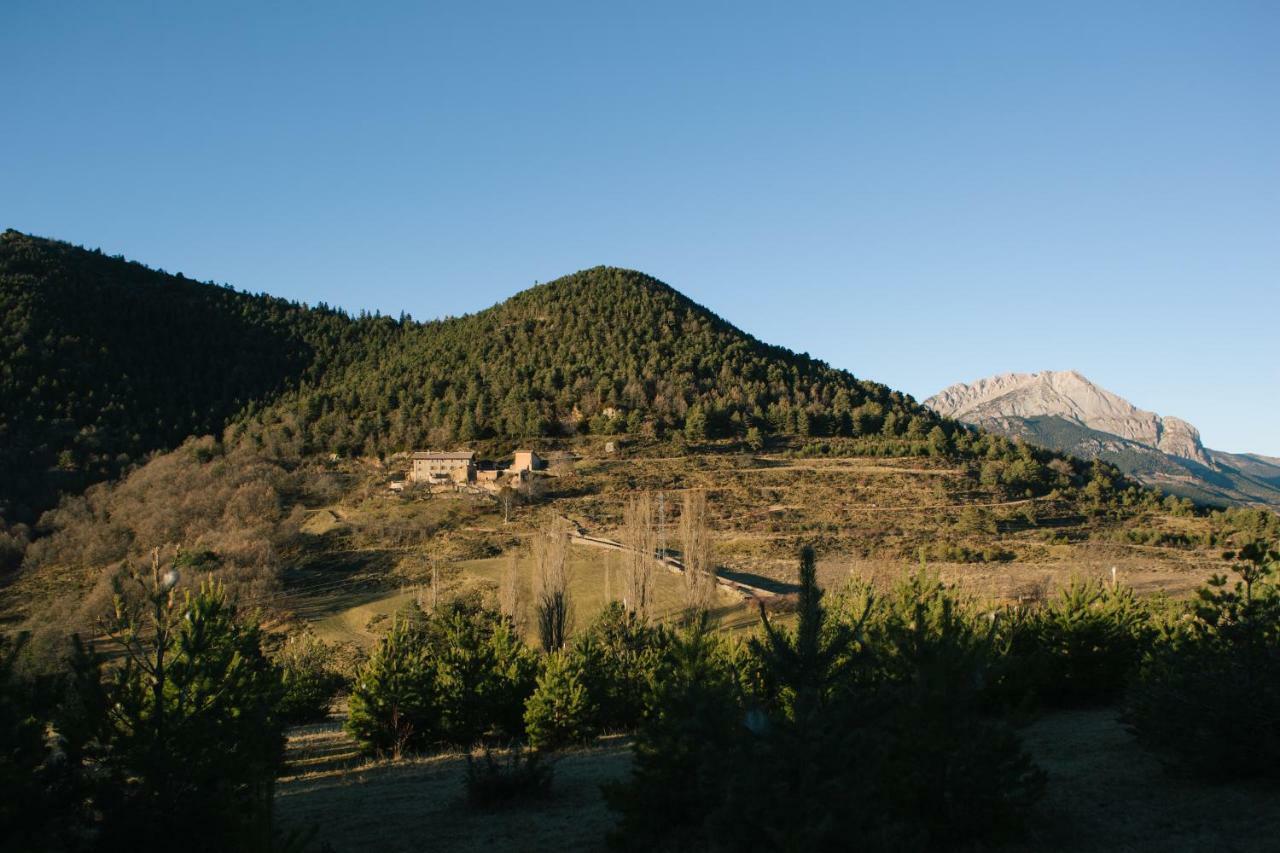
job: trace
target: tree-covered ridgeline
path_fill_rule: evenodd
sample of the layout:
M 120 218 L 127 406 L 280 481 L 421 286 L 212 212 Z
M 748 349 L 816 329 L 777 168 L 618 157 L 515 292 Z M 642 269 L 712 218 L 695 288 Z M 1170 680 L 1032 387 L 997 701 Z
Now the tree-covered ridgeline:
M 250 432 L 281 423 L 301 432 L 308 446 L 318 450 L 369 455 L 408 447 L 491 438 L 523 438 L 591 433 L 639 433 L 662 436 L 678 429 L 690 441 L 747 435 L 749 430 L 827 436 L 911 432 L 922 440 L 940 420 L 905 396 L 804 355 L 758 341 L 657 280 L 634 271 L 599 266 L 529 289 L 492 308 L 467 316 L 413 326 L 373 357 L 309 378 L 245 424 Z
M 234 421 L 251 437 L 280 425 L 299 435 L 307 452 L 378 453 L 492 437 L 519 439 L 586 432 L 679 433 L 691 440 L 779 432 L 818 436 L 884 433 L 923 439 L 938 419 L 898 392 L 753 338 L 653 278 L 631 271 L 600 266 L 527 290 L 494 307 L 466 316 L 425 323 L 375 316 L 360 316 L 196 281 L 63 243 L 6 230 L 0 239 L 0 507 L 5 521 L 31 523 L 61 495 L 115 476 L 153 451 L 172 448 L 190 435 L 219 434 Z
M 340 312 L 198 282 L 63 243 L 7 231 L 0 235 L 0 519 L 30 523 L 62 493 L 77 493 L 91 483 L 113 477 L 154 450 L 174 447 L 188 436 L 221 432 L 230 417 L 299 380 L 359 357 L 370 343 L 395 335 L 400 324 L 385 318 L 354 320 Z

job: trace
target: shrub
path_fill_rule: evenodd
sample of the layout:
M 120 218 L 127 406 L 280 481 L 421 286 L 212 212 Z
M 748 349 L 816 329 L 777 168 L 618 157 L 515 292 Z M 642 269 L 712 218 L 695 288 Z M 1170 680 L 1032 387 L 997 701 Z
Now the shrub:
M 595 734 L 596 707 L 590 702 L 580 667 L 580 660 L 562 652 L 547 656 L 535 690 L 526 703 L 524 721 L 531 748 L 539 750 L 553 750 L 572 744 L 585 742 Z
M 438 730 L 439 710 L 434 697 L 434 664 L 425 632 L 408 618 L 399 617 L 358 673 L 351 691 L 346 729 L 366 750 L 390 754 L 397 759 L 405 750 L 419 748 L 431 742 Z
M 487 734 L 508 738 L 517 737 L 523 733 L 524 704 L 534 688 L 537 674 L 537 656 L 520 639 L 508 617 L 495 610 L 467 601 L 456 601 L 439 609 L 428 622 L 436 662 L 434 691 L 440 712 L 440 740 L 467 747 Z
M 594 726 L 600 731 L 619 731 L 635 729 L 642 719 L 652 680 L 670 638 L 666 629 L 651 624 L 629 611 L 619 602 L 611 602 L 572 646 L 571 652 L 591 704 L 595 709 Z
M 1165 627 L 1153 651 L 1144 659 L 1138 682 L 1128 696 L 1125 717 L 1141 743 L 1181 770 L 1212 778 L 1280 777 L 1280 595 L 1274 573 L 1280 554 L 1260 540 L 1227 555 L 1240 579 L 1232 586 L 1219 574 L 1200 590 L 1185 617 Z
M 675 843 L 688 850 L 708 846 L 713 837 L 708 831 L 708 813 L 724 801 L 726 781 L 733 776 L 736 753 L 743 738 L 741 694 L 732 671 L 725 641 L 709 633 L 703 621 L 675 638 L 666 650 L 654 681 L 654 693 L 633 745 L 634 760 L 630 779 L 604 786 L 606 801 L 620 816 L 609 843 L 621 849 L 648 851 Z
M 656 679 L 653 702 L 636 737 L 632 779 L 607 791 L 607 800 L 622 815 L 614 844 L 634 850 L 670 846 L 719 849 L 925 849 L 957 843 L 982 843 L 1017 830 L 1044 787 L 1044 774 L 1034 767 L 1006 723 L 983 714 L 980 699 L 994 663 L 996 635 L 992 624 L 931 577 L 914 574 L 881 600 L 866 586 L 854 588 L 829 610 L 816 583 L 813 552 L 806 548 L 801 561 L 798 625 L 791 631 L 775 627 L 762 612 L 763 635 L 750 643 L 750 658 L 742 661 L 702 632 L 683 636 L 673 644 Z
M 344 685 L 345 679 L 337 669 L 333 648 L 308 633 L 289 638 L 276 655 L 276 663 L 281 669 L 283 692 L 277 711 L 286 724 L 301 724 L 322 721 L 327 717 L 333 698 Z
M 552 766 L 544 762 L 539 752 L 518 747 L 509 750 L 504 760 L 498 760 L 488 746 L 479 753 L 472 752 L 467 755 L 466 791 L 468 804 L 477 808 L 489 808 L 513 803 L 521 800 L 544 798 L 550 795 L 554 772 Z
M 485 736 L 514 737 L 522 735 L 524 704 L 535 685 L 536 657 L 521 641 L 507 617 L 473 601 L 461 600 L 448 603 L 429 614 L 401 615 L 358 674 L 352 690 L 347 728 L 367 750 L 398 755 L 406 749 L 421 749 L 440 742 L 468 746 Z
M 55 718 L 62 678 L 47 676 L 21 677 L 16 670 L 18 658 L 27 642 L 28 635 L 20 634 L 12 639 L 0 634 L 0 848 L 7 850 L 73 849 L 70 839 L 83 833 L 89 822 L 84 807 L 85 790 L 74 761 L 68 760 L 68 753 L 75 754 L 76 749 L 63 738 L 49 738 L 46 731 Z
M 1022 750 L 1018 738 L 1006 723 L 983 712 L 985 695 L 998 675 L 1000 648 L 995 621 L 978 612 L 972 601 L 961 599 L 929 573 L 920 572 L 903 579 L 886 595 L 868 602 L 861 632 L 867 655 L 861 667 L 872 671 L 872 708 L 859 710 L 874 741 L 881 744 L 883 764 L 875 770 L 891 821 L 891 836 L 903 841 L 912 827 L 931 845 L 999 837 L 1018 831 L 1030 807 L 1043 794 L 1045 777 Z
M 1150 607 L 1136 597 L 1131 588 L 1092 580 L 1074 580 L 1043 608 L 1012 614 L 1006 624 L 1009 647 L 1008 677 L 1041 703 L 1056 707 L 1104 704 L 1119 699 L 1154 638 Z

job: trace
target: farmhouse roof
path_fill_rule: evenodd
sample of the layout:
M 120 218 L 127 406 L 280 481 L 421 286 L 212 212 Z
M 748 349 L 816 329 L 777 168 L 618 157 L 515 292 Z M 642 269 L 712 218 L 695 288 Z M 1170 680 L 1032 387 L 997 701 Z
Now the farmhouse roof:
M 424 451 L 418 451 L 413 453 L 412 458 L 416 460 L 455 460 L 470 461 L 474 459 L 475 454 L 471 451 L 441 452 Z

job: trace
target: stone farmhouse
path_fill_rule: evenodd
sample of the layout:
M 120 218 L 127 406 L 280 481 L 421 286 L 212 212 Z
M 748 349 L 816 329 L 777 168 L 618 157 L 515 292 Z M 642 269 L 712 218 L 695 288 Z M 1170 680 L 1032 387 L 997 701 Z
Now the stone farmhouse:
M 451 485 L 460 486 L 472 484 L 495 492 L 507 484 L 518 488 L 537 470 L 543 466 L 543 461 L 534 450 L 516 450 L 511 465 L 501 467 L 491 464 L 478 463 L 472 451 L 441 452 L 437 451 L 417 451 L 412 454 L 409 481 L 430 485 Z
M 458 483 L 463 484 L 471 482 L 475 479 L 476 466 L 474 453 L 470 451 L 450 452 L 419 451 L 412 454 L 412 465 L 409 478 L 414 482 L 432 484 Z

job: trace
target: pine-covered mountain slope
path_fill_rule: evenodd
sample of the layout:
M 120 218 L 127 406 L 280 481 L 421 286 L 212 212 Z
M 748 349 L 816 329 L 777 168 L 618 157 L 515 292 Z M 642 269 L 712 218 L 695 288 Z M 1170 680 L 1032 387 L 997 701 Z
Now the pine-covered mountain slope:
M 409 327 L 376 355 L 304 382 L 254 421 L 290 423 L 302 432 L 308 449 L 368 454 L 482 439 L 628 432 L 662 436 L 677 430 L 710 438 L 746 435 L 748 428 L 819 436 L 878 433 L 886 427 L 905 432 L 913 419 L 920 438 L 939 419 L 906 396 L 806 356 L 760 342 L 652 277 L 626 269 L 596 267 L 535 287 L 478 313 Z
M 1280 506 L 1280 461 L 1256 454 L 1232 454 L 1203 447 L 1198 430 L 1186 421 L 1142 410 L 1115 394 L 1098 386 L 1075 371 L 1048 371 L 1029 374 L 1004 374 L 949 387 L 924 402 L 940 414 L 1001 434 L 1088 459 L 1101 458 L 1142 482 L 1201 503 L 1220 504 L 1232 503 Z
M 355 322 L 341 313 L 194 281 L 76 246 L 10 231 L 0 234 L 0 522 L 30 522 L 62 493 L 76 492 L 93 482 L 114 476 L 152 451 L 175 446 L 190 434 L 219 433 L 230 417 L 318 370 L 329 370 L 391 332 L 396 324 L 388 320 Z
M 373 454 L 487 438 L 524 439 L 589 432 L 667 432 L 690 425 L 690 435 L 744 435 L 749 427 L 818 436 L 908 432 L 921 438 L 938 419 L 907 397 L 800 354 L 759 342 L 648 275 L 598 266 L 531 289 L 476 314 L 425 323 L 379 317 L 351 318 L 343 313 L 198 282 L 67 244 L 6 230 L 0 246 L 0 523 L 31 522 L 62 495 L 114 476 L 152 451 L 174 447 L 189 435 L 218 434 L 231 422 L 241 423 L 248 434 L 283 425 L 308 453 Z

